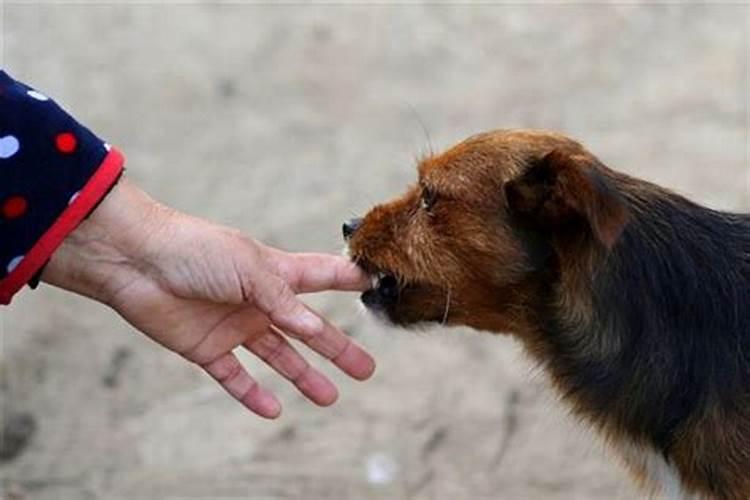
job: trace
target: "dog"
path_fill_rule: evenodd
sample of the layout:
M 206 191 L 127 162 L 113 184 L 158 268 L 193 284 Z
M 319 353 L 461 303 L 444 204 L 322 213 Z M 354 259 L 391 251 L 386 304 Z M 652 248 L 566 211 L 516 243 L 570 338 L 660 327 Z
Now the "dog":
M 674 498 L 750 499 L 750 215 L 713 211 L 659 186 L 609 169 L 578 142 L 558 133 L 529 130 L 501 130 L 475 135 L 439 155 L 430 155 L 418 163 L 419 181 L 403 195 L 343 224 L 343 232 L 351 258 L 373 277 L 373 287 L 360 297 L 366 307 L 387 321 L 407 328 L 425 324 L 463 325 L 487 332 L 513 334 L 548 374 L 561 398 L 614 447 L 638 482 L 652 493 Z

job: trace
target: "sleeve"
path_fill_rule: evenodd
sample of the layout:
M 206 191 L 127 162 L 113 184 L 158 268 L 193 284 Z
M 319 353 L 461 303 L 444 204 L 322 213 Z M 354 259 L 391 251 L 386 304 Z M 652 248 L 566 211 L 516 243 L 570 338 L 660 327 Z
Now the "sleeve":
M 37 275 L 68 234 L 94 209 L 117 181 L 123 170 L 124 159 L 120 152 L 105 143 L 76 121 L 48 97 L 15 80 L 0 69 L 0 305 L 9 304 L 13 295 Z

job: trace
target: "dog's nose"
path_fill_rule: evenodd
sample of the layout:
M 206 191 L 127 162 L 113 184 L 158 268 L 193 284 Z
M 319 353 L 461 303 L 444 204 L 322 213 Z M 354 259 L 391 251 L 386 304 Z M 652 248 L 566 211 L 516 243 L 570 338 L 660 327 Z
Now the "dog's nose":
M 342 227 L 342 231 L 344 239 L 349 239 L 360 226 L 362 222 L 362 218 L 355 217 L 343 223 Z

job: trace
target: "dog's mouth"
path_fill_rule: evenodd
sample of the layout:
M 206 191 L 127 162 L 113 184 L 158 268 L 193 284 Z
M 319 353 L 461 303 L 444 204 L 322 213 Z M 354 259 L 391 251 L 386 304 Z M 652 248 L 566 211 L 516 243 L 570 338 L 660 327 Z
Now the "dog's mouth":
M 382 269 L 369 262 L 363 261 L 359 261 L 356 263 L 366 271 L 370 275 L 371 283 L 371 288 L 363 293 L 360 298 L 364 305 L 369 308 L 376 309 L 385 310 L 394 305 L 398 302 L 402 289 L 402 284 L 396 274 L 387 270 Z
M 371 278 L 371 288 L 361 294 L 360 299 L 365 307 L 387 323 L 408 327 L 420 323 L 437 322 L 446 323 L 451 303 L 451 295 L 450 290 L 424 281 L 413 281 L 395 272 L 385 269 L 365 259 L 353 259 Z
M 372 284 L 372 288 L 362 294 L 362 299 L 365 304 L 369 305 L 366 299 L 375 299 L 382 305 L 386 305 L 391 302 L 395 302 L 398 298 L 400 291 L 400 287 L 399 282 L 395 275 L 383 271 L 379 271 L 371 276 Z

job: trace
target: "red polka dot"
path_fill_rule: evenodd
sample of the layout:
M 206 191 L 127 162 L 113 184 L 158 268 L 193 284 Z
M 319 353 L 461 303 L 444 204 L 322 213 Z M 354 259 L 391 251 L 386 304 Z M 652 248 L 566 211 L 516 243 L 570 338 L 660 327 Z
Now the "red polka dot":
M 5 218 L 12 219 L 20 217 L 26 213 L 28 206 L 26 199 L 20 196 L 13 196 L 6 199 L 2 206 L 2 213 Z
M 62 153 L 67 154 L 74 152 L 77 146 L 77 140 L 74 134 L 68 132 L 64 132 L 66 133 L 61 133 L 56 136 L 55 141 L 57 149 Z

